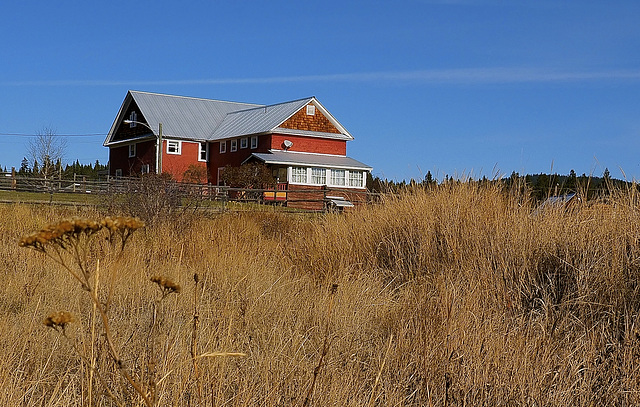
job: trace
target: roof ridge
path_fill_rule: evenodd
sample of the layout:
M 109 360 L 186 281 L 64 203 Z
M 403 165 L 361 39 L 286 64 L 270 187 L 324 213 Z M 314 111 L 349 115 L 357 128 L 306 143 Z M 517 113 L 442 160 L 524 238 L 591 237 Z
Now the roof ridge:
M 268 105 L 258 105 L 254 107 L 246 109 L 243 109 L 227 113 L 227 115 L 254 110 L 262 109 L 291 103 L 300 102 L 304 100 L 311 100 L 316 99 L 314 95 L 310 97 L 302 98 L 289 101 L 282 102 Z
M 129 90 L 130 93 L 146 94 L 147 95 L 161 96 L 173 98 L 182 99 L 199 100 L 213 102 L 218 102 L 234 104 L 245 105 L 251 105 L 256 106 L 250 109 L 256 108 L 260 108 L 266 105 L 263 105 L 254 103 L 244 102 L 229 101 L 225 100 L 205 98 L 201 97 L 195 97 L 178 95 L 174 95 L 154 92 L 142 91 L 133 90 Z M 247 110 L 246 108 L 242 110 Z

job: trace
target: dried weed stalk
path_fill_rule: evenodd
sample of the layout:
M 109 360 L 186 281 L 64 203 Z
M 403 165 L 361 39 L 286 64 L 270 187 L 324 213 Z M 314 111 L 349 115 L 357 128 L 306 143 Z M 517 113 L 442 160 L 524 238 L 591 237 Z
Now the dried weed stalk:
M 30 248 L 45 254 L 73 276 L 90 298 L 94 309 L 101 319 L 103 332 L 109 355 L 118 371 L 140 397 L 146 406 L 155 406 L 157 401 L 155 375 L 151 374 L 149 383 L 146 389 L 130 372 L 129 368 L 120 355 L 119 347 L 114 343 L 108 316 L 108 302 L 102 302 L 98 295 L 98 267 L 94 269 L 90 264 L 89 253 L 98 234 L 105 234 L 111 245 L 113 255 L 120 256 L 132 234 L 138 229 L 144 227 L 144 223 L 136 218 L 128 217 L 106 217 L 98 221 L 86 219 L 71 219 L 49 225 L 39 231 L 21 238 L 18 243 L 20 247 Z M 66 326 L 75 320 L 69 312 L 60 311 L 50 315 L 44 320 L 44 324 L 60 333 L 72 343 L 74 349 L 90 369 L 90 378 L 96 373 L 108 396 L 118 404 L 122 404 L 111 391 L 97 368 L 92 350 L 90 357 L 85 356 L 72 339 L 67 335 Z M 161 289 L 161 295 L 155 305 L 150 337 L 155 334 L 157 304 L 171 294 L 180 292 L 180 286 L 169 279 L 156 275 L 152 280 Z M 152 372 L 155 364 L 152 356 L 149 367 Z M 91 396 L 88 404 L 92 404 Z M 92 329 L 92 340 L 94 334 Z

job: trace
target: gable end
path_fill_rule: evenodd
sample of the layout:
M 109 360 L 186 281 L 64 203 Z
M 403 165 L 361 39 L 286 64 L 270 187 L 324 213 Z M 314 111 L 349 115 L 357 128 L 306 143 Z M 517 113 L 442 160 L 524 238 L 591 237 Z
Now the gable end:
M 316 109 L 314 103 L 309 103 L 293 115 L 279 126 L 283 128 L 298 130 L 310 131 L 322 133 L 327 133 L 342 134 L 340 130 L 322 113 L 321 109 Z

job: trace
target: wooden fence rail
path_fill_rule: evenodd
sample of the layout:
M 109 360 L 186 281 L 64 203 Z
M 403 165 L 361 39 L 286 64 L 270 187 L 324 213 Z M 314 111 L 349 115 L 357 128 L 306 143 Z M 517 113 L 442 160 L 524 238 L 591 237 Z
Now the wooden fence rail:
M 374 194 L 363 191 L 354 195 L 352 190 L 346 190 L 332 189 L 331 191 L 321 190 L 306 191 L 302 190 L 285 190 L 234 188 L 209 184 L 195 184 L 155 179 L 119 177 L 97 180 L 91 180 L 77 174 L 72 178 L 48 178 L 16 175 L 15 173 L 0 173 L 0 191 L 9 191 L 42 194 L 49 202 L 53 202 L 55 197 L 71 194 L 87 194 L 94 195 L 142 193 L 157 193 L 170 194 L 173 198 L 181 201 L 185 199 L 194 200 L 221 202 L 223 209 L 228 201 L 250 203 L 283 205 L 301 208 L 307 207 L 325 210 L 330 209 L 331 197 L 337 193 L 351 194 L 350 199 L 356 205 L 371 203 L 379 198 L 378 194 Z

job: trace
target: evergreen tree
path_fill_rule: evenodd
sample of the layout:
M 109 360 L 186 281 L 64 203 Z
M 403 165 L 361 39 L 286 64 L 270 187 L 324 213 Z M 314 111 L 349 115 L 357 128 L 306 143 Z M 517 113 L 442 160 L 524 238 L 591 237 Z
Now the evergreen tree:
M 30 172 L 29 163 L 28 159 L 25 156 L 21 162 L 21 165 L 19 171 L 17 172 L 21 175 L 26 175 Z
M 565 190 L 568 192 L 576 192 L 577 182 L 577 177 L 575 172 L 572 168 L 567 179 L 565 183 Z
M 428 171 L 426 175 L 424 180 L 425 186 L 429 187 L 430 186 L 436 183 L 436 181 L 434 180 L 432 175 L 430 171 Z

